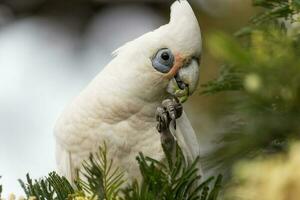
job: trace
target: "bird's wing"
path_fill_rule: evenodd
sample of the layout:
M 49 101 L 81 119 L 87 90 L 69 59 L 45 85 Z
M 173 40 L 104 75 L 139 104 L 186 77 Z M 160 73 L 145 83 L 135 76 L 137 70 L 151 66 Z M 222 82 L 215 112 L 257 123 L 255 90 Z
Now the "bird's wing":
M 76 180 L 75 179 L 74 167 L 72 167 L 71 153 L 66 150 L 67 149 L 62 148 L 62 146 L 61 145 L 57 143 L 56 146 L 56 157 L 57 167 L 59 174 L 60 174 L 64 176 L 70 181 Z
M 176 137 L 179 144 L 183 152 L 190 162 L 191 161 L 195 161 L 193 160 L 197 158 L 197 156 L 200 156 L 200 147 L 194 129 L 193 129 L 191 124 L 184 111 L 183 110 L 182 116 L 178 119 L 176 121 L 176 130 L 171 130 Z M 198 168 L 201 170 L 200 164 L 199 162 Z
M 87 158 L 90 152 L 94 151 L 93 150 L 95 138 L 94 134 L 88 130 L 88 117 L 81 116 L 80 113 L 84 113 L 84 110 L 77 111 L 75 107 L 72 109 L 68 109 L 61 115 L 56 124 L 54 131 L 56 142 L 56 161 L 57 167 L 59 174 L 64 176 L 70 181 L 74 181 L 77 177 L 77 171 L 81 166 L 82 160 Z M 83 120 L 77 120 L 81 118 Z

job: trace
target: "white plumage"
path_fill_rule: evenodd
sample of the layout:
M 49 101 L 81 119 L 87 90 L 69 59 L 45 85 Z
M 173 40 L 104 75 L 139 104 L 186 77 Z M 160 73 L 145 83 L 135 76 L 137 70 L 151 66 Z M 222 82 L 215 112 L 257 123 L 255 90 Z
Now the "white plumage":
M 164 155 L 160 141 L 160 136 L 156 129 L 155 110 L 169 94 L 182 98 L 185 94 L 191 95 L 197 86 L 199 73 L 199 59 L 201 55 L 201 38 L 199 25 L 191 7 L 186 0 L 174 2 L 171 8 L 171 18 L 169 23 L 126 44 L 114 52 L 114 58 L 95 78 L 64 111 L 58 120 L 55 129 L 57 166 L 59 172 L 70 180 L 75 179 L 75 170 L 80 168 L 82 161 L 87 158 L 90 153 L 95 151 L 105 141 L 108 147 L 108 156 L 114 160 L 115 165 L 124 169 L 129 180 L 140 177 L 137 163 L 135 158 L 139 152 L 159 160 L 164 160 Z M 193 159 L 199 155 L 199 146 L 194 132 L 185 114 L 178 120 L 177 130 L 175 134 L 186 155 Z M 175 56 L 174 65 L 170 72 L 164 73 L 157 71 L 152 65 L 151 60 L 158 50 L 166 47 L 171 50 Z M 188 87 L 188 94 L 180 90 L 174 78 L 175 74 L 179 74 L 180 78 Z

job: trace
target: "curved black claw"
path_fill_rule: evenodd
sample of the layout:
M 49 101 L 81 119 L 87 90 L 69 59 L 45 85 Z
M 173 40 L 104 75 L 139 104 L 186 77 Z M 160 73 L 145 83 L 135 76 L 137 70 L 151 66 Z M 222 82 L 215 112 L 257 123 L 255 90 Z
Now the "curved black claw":
M 162 107 L 158 107 L 156 111 L 156 119 L 158 123 L 157 126 L 158 133 L 159 131 L 160 133 L 164 130 L 168 129 L 169 123 L 170 123 L 169 120 L 168 114 L 166 110 Z

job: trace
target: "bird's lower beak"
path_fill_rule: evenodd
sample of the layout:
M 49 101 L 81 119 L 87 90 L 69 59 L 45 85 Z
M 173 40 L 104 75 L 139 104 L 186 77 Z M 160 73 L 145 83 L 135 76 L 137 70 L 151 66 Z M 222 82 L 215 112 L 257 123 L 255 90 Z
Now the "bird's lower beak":
M 196 89 L 198 84 L 199 76 L 199 60 L 195 58 L 196 59 L 191 59 L 188 63 L 180 68 L 174 77 L 170 81 L 167 90 L 169 93 L 177 97 L 182 103 L 186 101 L 190 95 L 194 94 L 193 93 Z

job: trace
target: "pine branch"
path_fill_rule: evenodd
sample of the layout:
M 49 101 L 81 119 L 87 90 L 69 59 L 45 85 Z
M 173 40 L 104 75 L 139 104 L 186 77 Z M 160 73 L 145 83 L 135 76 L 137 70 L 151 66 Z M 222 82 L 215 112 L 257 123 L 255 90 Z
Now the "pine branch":
M 261 6 L 262 6 L 268 9 L 267 10 L 260 14 L 252 18 L 252 23 L 257 25 L 281 18 L 286 18 L 293 14 L 293 10 L 292 10 L 288 1 L 280 0 L 282 1 L 270 1 L 265 0 L 265 1 L 260 0 L 258 1 L 254 1 L 254 5 Z
M 26 176 L 26 183 L 21 180 L 18 181 L 21 185 L 27 197 L 27 198 L 34 197 L 38 200 L 63 200 L 67 199 L 70 195 L 74 194 L 75 190 L 68 181 L 65 177 L 62 177 L 58 175 L 55 172 L 49 173 L 48 177 L 43 178 L 39 180 L 32 180 L 29 175 L 28 173 Z
M 140 170 L 143 178 L 141 185 L 135 182 L 128 186 L 123 192 L 126 200 L 151 199 L 179 200 L 184 199 L 190 199 L 213 200 L 217 199 L 219 188 L 220 188 L 221 176 L 219 176 L 215 184 L 212 189 L 210 184 L 214 178 L 210 178 L 200 184 L 200 179 L 201 177 L 197 174 L 198 170 L 196 167 L 197 162 L 199 162 L 199 158 L 195 160 L 192 164 L 188 164 L 185 159 L 178 145 L 177 144 L 176 153 L 176 160 L 174 165 L 165 165 L 165 164 L 147 157 L 141 154 L 137 157 L 138 162 L 140 166 Z
M 53 172 L 46 177 L 38 180 L 32 180 L 27 173 L 26 182 L 19 181 L 28 199 L 32 197 L 38 200 L 63 200 L 67 199 L 104 200 L 114 200 L 118 199 L 129 200 L 153 200 L 157 199 L 168 200 L 180 200 L 184 199 L 191 200 L 216 200 L 221 186 L 222 177 L 218 176 L 217 180 L 212 184 L 214 178 L 212 177 L 201 183 L 196 165 L 199 161 L 199 157 L 192 164 L 188 164 L 178 144 L 176 147 L 176 160 L 168 163 L 161 162 L 151 158 L 147 157 L 140 153 L 137 159 L 142 177 L 142 181 L 138 182 L 137 180 L 132 183 L 127 185 L 126 189 L 121 189 L 124 183 L 123 172 L 119 170 L 107 156 L 107 148 L 105 144 L 99 150 L 98 154 L 91 154 L 90 158 L 83 163 L 83 168 L 81 172 L 81 177 L 76 183 L 76 187 L 71 185 L 66 178 L 60 176 Z
M 208 83 L 201 85 L 205 89 L 200 93 L 203 94 L 214 94 L 219 92 L 232 91 L 239 91 L 243 89 L 243 84 L 241 78 L 242 75 L 240 71 L 233 66 L 224 65 L 221 68 L 220 76 L 216 79 L 208 82 Z
M 79 185 L 84 191 L 88 193 L 93 194 L 92 199 L 96 197 L 99 199 L 113 200 L 117 198 L 120 188 L 120 187 L 124 182 L 123 178 L 124 174 L 120 169 L 113 166 L 113 160 L 108 160 L 107 155 L 107 147 L 105 143 L 104 143 L 103 147 L 99 148 L 98 154 L 91 154 L 89 160 L 83 163 L 83 169 L 82 174 L 84 177 L 84 179 L 79 180 Z

